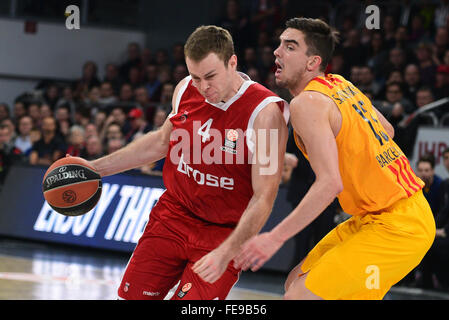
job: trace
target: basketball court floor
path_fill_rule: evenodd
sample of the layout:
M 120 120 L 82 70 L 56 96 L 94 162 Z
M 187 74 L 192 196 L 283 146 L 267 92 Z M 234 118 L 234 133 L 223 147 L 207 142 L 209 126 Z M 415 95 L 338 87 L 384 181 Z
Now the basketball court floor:
M 39 243 L 6 238 L 0 238 L 0 300 L 117 300 L 116 291 L 130 254 L 104 251 L 44 243 Z M 287 274 L 275 272 L 260 271 L 255 273 L 250 271 L 242 273 L 238 282 L 231 291 L 227 300 L 278 300 L 282 299 L 284 281 Z M 410 288 L 395 287 L 386 295 L 385 300 L 425 299 L 440 300 L 449 300 L 449 294 Z

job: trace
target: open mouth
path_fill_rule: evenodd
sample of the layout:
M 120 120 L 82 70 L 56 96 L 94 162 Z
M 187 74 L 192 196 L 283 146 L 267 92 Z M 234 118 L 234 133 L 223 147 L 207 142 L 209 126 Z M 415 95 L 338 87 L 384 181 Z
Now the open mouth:
M 276 60 L 275 62 L 276 68 L 277 66 L 276 70 L 275 75 L 279 75 L 282 72 L 283 68 L 280 62 Z

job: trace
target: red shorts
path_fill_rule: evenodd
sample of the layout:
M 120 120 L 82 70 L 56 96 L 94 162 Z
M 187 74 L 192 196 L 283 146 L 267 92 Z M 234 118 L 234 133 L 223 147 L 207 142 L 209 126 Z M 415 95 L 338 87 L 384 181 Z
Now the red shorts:
M 195 300 L 208 300 L 217 299 L 224 300 L 233 286 L 238 281 L 239 271 L 233 267 L 231 262 L 222 277 L 213 284 L 205 282 L 191 270 L 194 263 L 215 248 L 232 232 L 232 228 L 209 224 L 194 218 L 184 212 L 184 208 L 168 200 L 162 195 L 158 202 L 151 212 L 149 221 L 134 251 L 128 264 L 118 291 L 119 297 L 126 300 L 163 300 L 172 287 L 181 281 L 172 299 Z

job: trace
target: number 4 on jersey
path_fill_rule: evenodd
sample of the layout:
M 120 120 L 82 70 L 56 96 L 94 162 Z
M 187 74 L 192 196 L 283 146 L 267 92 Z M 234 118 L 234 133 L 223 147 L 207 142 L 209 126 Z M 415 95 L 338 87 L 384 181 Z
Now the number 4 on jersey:
M 198 133 L 201 137 L 202 135 L 202 141 L 203 143 L 207 141 L 210 137 L 210 136 L 209 132 L 213 121 L 213 119 L 211 118 L 201 126 L 198 130 Z

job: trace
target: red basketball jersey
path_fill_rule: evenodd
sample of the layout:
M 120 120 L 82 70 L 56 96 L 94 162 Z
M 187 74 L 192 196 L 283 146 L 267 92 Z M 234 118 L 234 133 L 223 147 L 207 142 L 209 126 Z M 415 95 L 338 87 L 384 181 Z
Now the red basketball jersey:
M 254 120 L 260 111 L 270 103 L 276 102 L 282 112 L 287 124 L 289 117 L 289 108 L 287 103 L 272 92 L 261 85 L 246 78 L 243 84 L 235 96 L 225 103 L 214 104 L 207 101 L 193 85 L 190 75 L 185 84 L 179 91 L 170 119 L 173 125 L 168 153 L 166 157 L 163 172 L 163 180 L 167 190 L 162 196 L 167 200 L 177 202 L 182 206 L 193 216 L 207 222 L 224 225 L 235 226 L 239 220 L 253 194 L 251 179 L 251 157 L 255 146 L 249 136 L 252 132 Z

